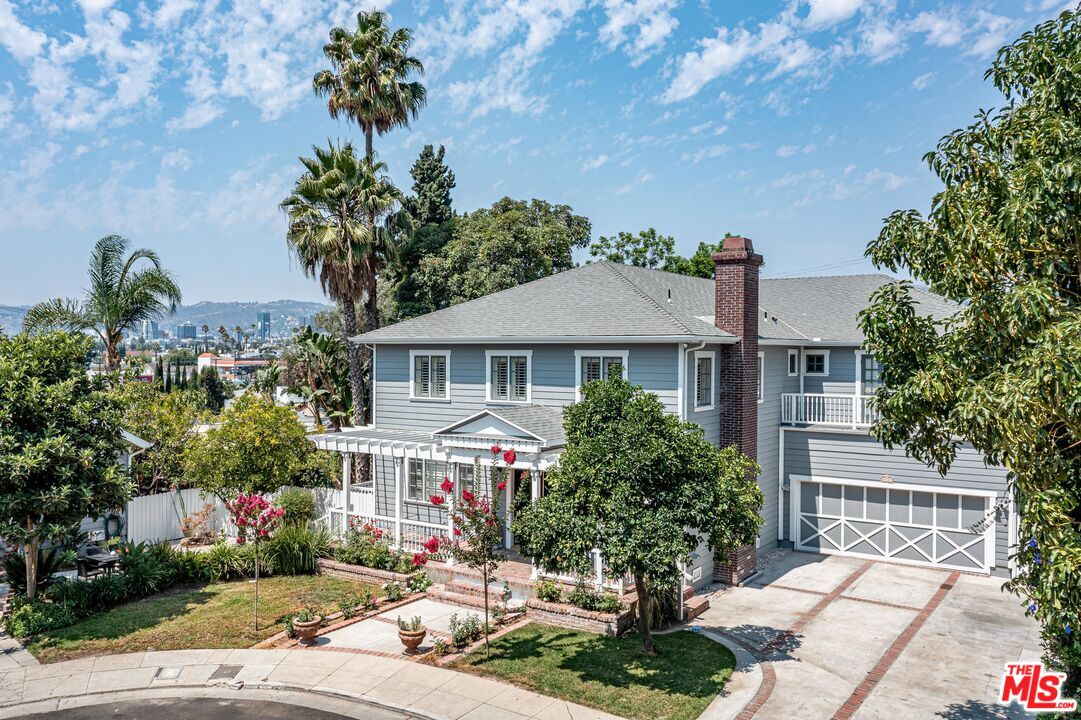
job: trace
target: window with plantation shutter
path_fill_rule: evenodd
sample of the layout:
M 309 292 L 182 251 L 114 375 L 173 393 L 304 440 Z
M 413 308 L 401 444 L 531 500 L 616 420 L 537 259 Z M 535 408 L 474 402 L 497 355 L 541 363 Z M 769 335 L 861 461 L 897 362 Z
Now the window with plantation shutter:
M 528 402 L 530 398 L 530 354 L 500 354 L 489 351 L 487 355 L 489 360 L 489 376 L 488 401 Z
M 430 399 L 445 400 L 449 399 L 449 381 L 448 377 L 449 351 L 411 351 L 413 371 L 413 378 L 410 397 L 414 399 Z
M 599 349 L 597 350 L 576 350 L 575 354 L 577 361 L 577 384 L 580 399 L 580 389 L 585 385 L 596 380 L 603 380 L 616 376 L 627 378 L 627 368 L 628 350 L 609 350 Z

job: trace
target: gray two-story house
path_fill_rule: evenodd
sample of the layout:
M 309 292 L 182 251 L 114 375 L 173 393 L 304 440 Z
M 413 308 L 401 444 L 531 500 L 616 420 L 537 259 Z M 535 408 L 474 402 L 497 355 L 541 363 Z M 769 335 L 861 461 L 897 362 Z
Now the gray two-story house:
M 346 510 L 386 529 L 403 548 L 417 550 L 424 538 L 449 534 L 447 509 L 430 501 L 445 476 L 458 488 L 485 490 L 493 443 L 518 452 L 502 513 L 512 517 L 515 503 L 544 494 L 544 473 L 558 461 L 563 448 L 562 409 L 579 398 L 581 385 L 616 372 L 658 396 L 670 413 L 702 425 L 708 438 L 720 445 L 734 444 L 760 463 L 764 521 L 755 547 L 761 553 L 781 544 L 806 552 L 836 554 L 1005 575 L 1016 522 L 1004 469 L 986 466 L 977 452 L 964 448 L 946 478 L 905 455 L 904 450 L 887 450 L 868 434 L 879 371 L 873 357 L 862 351 L 857 316 L 874 289 L 892 280 L 881 274 L 759 280 L 761 260 L 747 239 L 728 238 L 713 281 L 607 262 L 587 265 L 358 336 L 355 341 L 373 348 L 373 424 L 314 437 L 321 448 L 371 456 L 373 484 L 368 506 Z M 701 549 L 691 571 L 694 582 L 737 581 L 753 569 L 754 547 L 721 559 Z M 919 310 L 939 318 L 953 312 L 949 303 L 933 295 L 918 292 Z M 506 547 L 515 545 L 510 529 L 506 530 Z

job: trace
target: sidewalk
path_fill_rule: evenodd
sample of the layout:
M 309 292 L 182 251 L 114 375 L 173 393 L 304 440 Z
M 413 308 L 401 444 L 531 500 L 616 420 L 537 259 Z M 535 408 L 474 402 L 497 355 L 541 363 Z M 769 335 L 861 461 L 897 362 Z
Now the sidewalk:
M 543 696 L 500 682 L 417 663 L 372 655 L 307 649 L 277 650 L 192 650 L 148 652 L 80 659 L 42 666 L 14 641 L 0 634 L 0 718 L 20 715 L 13 706 L 45 700 L 149 689 L 224 687 L 238 689 L 300 690 L 363 701 L 424 718 L 483 720 L 499 718 L 509 720 L 602 720 L 616 717 L 569 702 Z

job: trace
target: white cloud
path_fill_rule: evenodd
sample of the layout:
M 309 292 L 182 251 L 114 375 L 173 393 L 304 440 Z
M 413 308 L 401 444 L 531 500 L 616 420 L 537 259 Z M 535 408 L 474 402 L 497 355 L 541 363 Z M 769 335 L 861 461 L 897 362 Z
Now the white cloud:
M 819 29 L 831 27 L 852 17 L 860 8 L 863 4 L 863 0 L 808 0 L 809 8 L 807 23 L 813 28 Z
M 937 74 L 936 72 L 928 72 L 917 77 L 912 81 L 911 86 L 914 89 L 918 91 L 922 91 L 931 85 Z
M 610 159 L 608 155 L 602 153 L 594 158 L 589 158 L 584 161 L 581 166 L 582 172 L 587 172 L 598 169 L 607 163 Z
M 968 47 L 966 53 L 970 55 L 984 57 L 993 55 L 1000 48 L 1007 43 L 1014 29 L 1015 23 L 1011 19 L 993 14 L 980 10 L 977 14 L 976 28 L 979 34 Z
M 11 120 L 15 101 L 14 89 L 13 86 L 9 81 L 0 85 L 0 129 L 4 129 Z
M 905 35 L 905 28 L 901 23 L 882 18 L 874 21 L 863 28 L 861 32 L 859 50 L 874 64 L 880 63 L 898 56 L 906 50 Z
M 604 7 L 607 19 L 598 35 L 610 51 L 622 46 L 630 58 L 632 66 L 639 66 L 660 49 L 679 23 L 671 14 L 678 4 L 678 0 L 604 0 Z
M 618 196 L 630 193 L 636 188 L 649 182 L 654 177 L 646 170 L 641 170 L 634 180 L 616 189 L 614 194 Z
M 164 153 L 161 160 L 161 170 L 172 170 L 185 171 L 191 168 L 193 162 L 187 150 L 182 148 L 177 148 Z
M 954 46 L 961 42 L 964 32 L 964 27 L 955 12 L 948 15 L 938 12 L 925 11 L 920 13 L 915 17 L 910 26 L 912 31 L 926 33 L 926 42 L 931 45 L 939 47 L 949 47 Z
M 776 151 L 777 156 L 784 158 L 790 157 L 798 153 L 809 154 L 813 153 L 817 148 L 814 143 L 810 143 L 803 146 L 793 145 L 786 145 L 778 147 Z
M 0 0 L 0 47 L 5 47 L 17 61 L 26 62 L 37 56 L 47 39 L 45 34 L 23 25 L 15 15 L 15 9 L 9 0 Z
M 677 73 L 660 100 L 665 103 L 672 103 L 692 97 L 711 81 L 736 69 L 754 53 L 756 41 L 755 37 L 745 29 L 730 30 L 726 28 L 720 28 L 714 37 L 701 39 L 698 43 L 699 50 L 686 53 L 677 62 Z
M 166 130 L 171 133 L 196 129 L 203 127 L 219 117 L 224 111 L 222 107 L 213 101 L 200 101 L 189 105 L 181 116 L 171 119 L 165 123 Z
M 685 162 L 689 161 L 697 164 L 708 159 L 712 159 L 728 153 L 732 150 L 731 146 L 722 144 L 718 144 L 702 148 L 692 153 L 684 153 L 681 159 Z

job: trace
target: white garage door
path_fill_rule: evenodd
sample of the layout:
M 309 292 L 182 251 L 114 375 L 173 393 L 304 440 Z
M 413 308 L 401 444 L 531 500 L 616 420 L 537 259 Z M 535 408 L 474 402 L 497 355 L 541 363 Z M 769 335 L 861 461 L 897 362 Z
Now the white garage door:
M 796 530 L 795 545 L 799 550 L 856 556 L 988 573 L 994 562 L 994 523 L 988 521 L 993 494 L 967 494 L 944 489 L 815 478 L 795 478 L 793 520 Z

